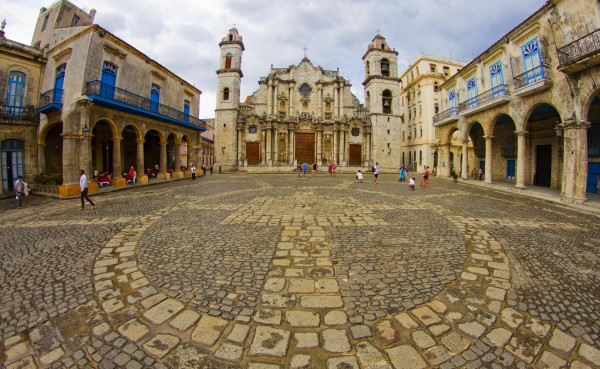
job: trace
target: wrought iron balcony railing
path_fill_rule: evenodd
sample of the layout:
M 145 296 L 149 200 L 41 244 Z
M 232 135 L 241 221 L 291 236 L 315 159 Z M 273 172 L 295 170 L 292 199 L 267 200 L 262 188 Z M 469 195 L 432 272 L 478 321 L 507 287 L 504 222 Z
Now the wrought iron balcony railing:
M 508 96 L 508 90 L 506 85 L 502 84 L 494 87 L 493 88 L 467 100 L 459 104 L 459 111 L 461 111 L 479 106 L 484 104 L 498 97 L 504 96 Z
M 558 49 L 558 57 L 561 65 L 566 65 L 571 64 L 586 58 L 596 53 L 600 53 L 600 28 L 562 47 Z
M 452 107 L 438 114 L 433 117 L 433 123 L 434 125 L 450 117 L 458 115 L 459 109 L 458 107 Z
M 0 119 L 7 120 L 22 120 L 39 121 L 39 114 L 33 106 L 22 107 L 8 106 L 2 105 L 0 108 Z
M 87 82 L 85 93 L 89 96 L 100 96 L 102 99 L 129 106 L 136 108 L 154 115 L 164 116 L 180 122 L 206 128 L 206 123 L 202 120 L 187 113 L 159 103 L 131 92 L 102 82 L 97 80 Z
M 534 83 L 548 78 L 549 74 L 550 66 L 542 64 L 523 73 L 514 77 L 513 82 L 514 80 L 514 89 L 517 90 L 524 87 Z
M 55 104 L 62 104 L 63 90 L 64 89 L 53 89 L 48 91 L 41 94 L 40 99 L 40 108 L 42 108 L 48 105 Z
M 501 150 L 501 157 L 516 157 L 517 155 L 517 148 L 515 147 L 502 147 Z

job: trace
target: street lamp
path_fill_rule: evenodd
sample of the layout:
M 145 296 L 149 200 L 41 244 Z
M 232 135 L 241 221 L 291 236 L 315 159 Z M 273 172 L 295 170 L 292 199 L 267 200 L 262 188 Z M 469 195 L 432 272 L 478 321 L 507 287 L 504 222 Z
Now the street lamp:
M 562 137 L 563 133 L 563 129 L 559 120 L 557 120 L 555 125 L 554 128 L 555 132 L 557 137 Z

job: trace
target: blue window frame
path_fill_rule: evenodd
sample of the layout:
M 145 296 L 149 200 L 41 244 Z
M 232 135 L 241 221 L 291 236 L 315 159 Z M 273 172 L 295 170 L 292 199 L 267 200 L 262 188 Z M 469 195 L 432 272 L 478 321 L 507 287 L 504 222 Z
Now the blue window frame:
M 1 159 L 2 187 L 4 192 L 14 190 L 14 184 L 20 175 L 25 176 L 24 169 L 24 152 L 25 146 L 23 141 L 14 139 L 3 140 L 0 146 L 1 148 Z
M 187 124 L 189 121 L 190 103 L 190 101 L 186 100 L 185 100 L 184 103 L 184 120 Z
M 54 87 L 54 91 L 53 102 L 56 103 L 62 103 L 63 88 L 66 69 L 67 64 L 65 63 L 56 68 L 56 74 Z
M 102 70 L 101 79 L 101 96 L 112 98 L 114 97 L 116 82 L 118 71 L 118 67 L 112 63 L 108 62 L 109 61 L 104 61 Z
M 160 88 L 161 87 L 156 84 L 152 84 L 150 98 L 151 101 L 150 104 L 151 111 L 156 112 L 158 112 L 158 108 L 160 99 Z
M 22 107 L 26 82 L 26 77 L 25 73 L 20 72 L 16 71 L 10 71 L 8 79 L 8 86 L 6 102 L 6 106 L 15 107 Z
M 511 159 L 512 160 L 507 160 L 507 179 L 515 180 L 515 169 L 516 167 L 515 160 Z
M 542 62 L 541 55 L 537 38 L 534 38 L 522 46 L 521 47 L 521 52 L 522 54 L 525 72 L 526 82 L 528 84 L 538 81 L 544 78 L 544 71 L 542 66 Z
M 492 97 L 500 96 L 505 95 L 505 87 L 503 74 L 503 70 L 501 61 L 498 61 L 490 66 L 490 76 L 492 91 Z
M 477 93 L 477 86 L 476 79 L 477 78 L 473 77 L 468 80 L 467 81 L 467 101 L 468 107 L 472 107 L 477 106 L 478 102 Z
M 455 115 L 458 113 L 457 104 L 457 99 L 456 92 L 454 89 L 450 91 L 448 95 L 448 104 L 450 111 L 450 115 Z

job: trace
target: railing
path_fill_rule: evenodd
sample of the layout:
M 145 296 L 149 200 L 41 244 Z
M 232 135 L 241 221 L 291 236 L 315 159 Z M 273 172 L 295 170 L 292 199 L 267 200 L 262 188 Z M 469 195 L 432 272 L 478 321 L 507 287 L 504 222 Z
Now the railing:
M 595 53 L 600 52 L 600 28 L 558 49 L 558 57 L 561 65 L 565 65 L 573 63 L 583 59 Z
M 482 93 L 459 104 L 459 111 L 461 111 L 481 105 L 498 97 L 503 96 L 507 96 L 508 92 L 507 85 L 502 85 L 496 86 L 489 90 Z
M 39 117 L 38 113 L 33 106 L 22 107 L 8 106 L 1 105 L 0 108 L 0 119 L 15 120 L 28 120 L 37 121 Z
M 456 107 L 452 107 L 438 114 L 433 117 L 433 123 L 434 125 L 441 121 L 442 121 L 450 117 L 458 115 L 459 110 L 460 109 Z
M 162 104 L 152 101 L 148 98 L 144 97 L 123 89 L 115 87 L 97 80 L 87 82 L 86 87 L 86 95 L 98 95 L 104 98 L 128 105 L 150 112 L 168 117 L 179 121 L 206 128 L 205 122 L 184 112 Z
M 547 71 L 551 68 L 547 65 L 540 65 L 514 77 L 513 82 L 514 80 L 514 89 L 517 90 L 528 85 L 541 80 L 545 79 Z
M 40 99 L 40 108 L 51 104 L 62 104 L 63 90 L 64 89 L 53 89 L 41 94 Z
M 517 151 L 516 147 L 504 147 L 502 148 L 501 149 L 501 157 L 516 157 L 517 155 Z

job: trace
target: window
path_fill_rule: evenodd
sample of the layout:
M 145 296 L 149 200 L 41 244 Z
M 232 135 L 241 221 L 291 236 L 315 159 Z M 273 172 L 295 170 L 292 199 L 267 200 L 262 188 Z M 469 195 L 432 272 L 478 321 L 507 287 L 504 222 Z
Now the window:
M 256 125 L 252 125 L 248 127 L 248 133 L 251 134 L 256 134 L 257 132 L 257 127 Z
M 526 76 L 526 83 L 529 84 L 540 80 L 544 78 L 544 71 L 542 67 L 541 68 L 542 61 L 537 38 L 534 38 L 524 45 L 521 48 Z
M 450 76 L 450 71 L 449 67 L 445 66 L 443 68 L 443 72 L 444 76 Z
M 439 84 L 438 82 L 434 82 L 434 92 L 438 92 L 439 90 Z
M 439 113 L 439 105 L 438 103 L 434 103 L 434 113 L 437 114 Z
M 430 69 L 432 73 L 435 73 L 437 70 L 437 66 L 434 64 L 430 64 Z
M 449 92 L 448 97 L 448 106 L 450 110 L 450 115 L 455 115 L 458 113 L 457 104 L 457 99 L 456 92 L 454 89 Z
M 351 131 L 352 136 L 354 137 L 358 137 L 360 134 L 360 129 L 358 128 L 352 128 Z
M 476 106 L 478 102 L 477 95 L 477 88 L 476 79 L 477 78 L 473 77 L 467 81 L 467 95 L 468 107 L 472 107 Z
M 49 18 L 49 15 L 51 14 L 47 14 L 43 22 L 42 28 L 41 31 L 44 31 L 46 29 Z
M 420 137 L 424 136 L 423 135 L 423 131 L 421 126 L 420 128 Z
M 490 66 L 490 76 L 492 91 L 492 97 L 494 97 L 505 94 L 505 87 L 504 83 L 502 65 L 501 61 L 498 61 Z
M 76 15 L 74 15 L 72 19 L 71 26 L 71 27 L 75 27 L 78 26 L 80 18 Z
M 600 157 L 600 126 L 592 126 L 587 129 L 588 147 L 588 156 L 597 158 Z
M 366 71 L 366 76 L 369 76 L 370 74 L 370 64 L 368 60 L 366 63 L 366 69 L 365 73 Z
M 230 92 L 229 88 L 224 88 L 223 93 L 223 100 L 227 101 L 228 99 L 229 101 Z
M 286 104 L 285 101 L 280 101 L 279 106 L 279 110 L 281 113 L 285 113 L 286 108 Z
M 152 84 L 151 87 L 150 101 L 150 105 L 151 111 L 156 112 L 158 112 L 159 103 L 160 99 L 160 88 L 161 87 L 156 84 Z
M 389 64 L 389 60 L 387 59 L 382 59 L 380 65 L 381 63 L 381 72 L 382 76 L 388 76 L 390 75 Z
M 190 103 L 190 101 L 186 100 L 184 100 L 184 122 L 188 123 L 189 121 Z
M 18 71 L 10 71 L 8 79 L 8 86 L 6 104 L 7 107 L 16 107 L 18 108 L 23 106 L 23 100 L 25 88 L 26 80 L 26 74 Z
M 103 66 L 101 78 L 101 95 L 105 97 L 113 98 L 115 89 L 116 81 L 118 70 L 117 66 L 107 61 L 104 61 Z
M 228 69 L 232 67 L 232 56 L 231 54 L 227 54 L 225 57 L 225 68 Z
M 62 101 L 63 89 L 64 81 L 66 70 L 66 63 L 57 67 L 56 70 L 54 89 L 53 98 L 53 102 L 57 103 L 61 103 Z
M 299 91 L 303 97 L 305 97 L 309 96 L 312 91 L 312 89 L 307 83 L 303 83 L 299 88 Z

